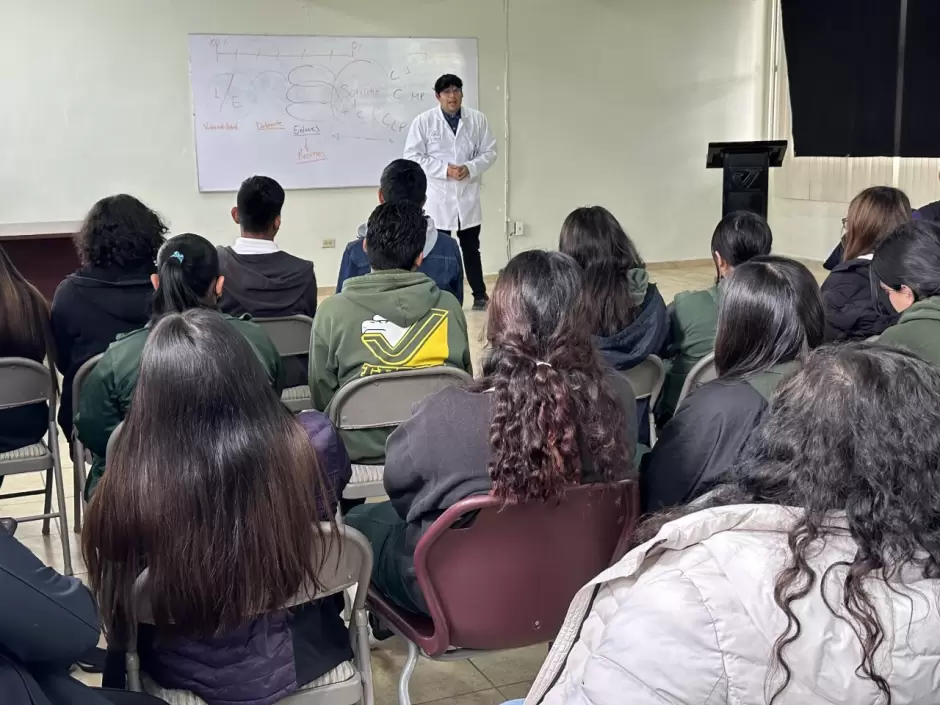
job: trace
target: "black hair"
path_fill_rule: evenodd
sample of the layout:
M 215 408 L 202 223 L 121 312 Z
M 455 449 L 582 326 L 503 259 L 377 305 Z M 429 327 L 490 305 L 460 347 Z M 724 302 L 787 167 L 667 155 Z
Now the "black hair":
M 153 272 L 153 261 L 169 230 L 158 214 L 134 197 L 126 194 L 119 194 L 100 199 L 89 211 L 74 242 L 82 265 L 102 268 L 115 267 L 126 269 L 146 268 Z
M 711 243 L 712 257 L 716 251 L 729 267 L 735 267 L 755 257 L 770 254 L 772 246 L 772 232 L 766 220 L 758 214 L 747 211 L 736 211 L 724 216 L 718 224 L 712 236 Z
M 602 206 L 579 207 L 568 215 L 562 226 L 559 241 L 559 250 L 575 259 L 584 270 L 585 278 L 584 312 L 594 335 L 606 337 L 619 333 L 633 321 L 638 308 L 633 300 L 628 274 L 631 269 L 645 269 L 645 263 L 631 240 L 613 214 Z
M 654 516 L 638 532 L 637 541 L 649 540 L 667 521 L 708 508 L 744 504 L 766 504 L 799 509 L 787 534 L 788 560 L 772 586 L 774 603 L 786 614 L 786 628 L 775 643 L 765 689 L 773 692 L 771 704 L 784 692 L 795 675 L 808 678 L 815 674 L 794 674 L 786 659 L 787 650 L 800 648 L 803 626 L 792 606 L 812 592 L 820 594 L 831 613 L 851 626 L 859 646 L 845 645 L 846 652 L 862 654 L 856 674 L 873 682 L 891 705 L 890 671 L 878 672 L 883 661 L 877 657 L 892 629 L 905 630 L 909 626 L 875 609 L 875 595 L 898 593 L 902 567 L 911 567 L 926 580 L 940 580 L 940 406 L 940 370 L 902 349 L 864 343 L 825 346 L 807 354 L 800 371 L 780 384 L 760 425 L 750 436 L 738 464 L 708 495 L 691 505 Z M 811 562 L 831 537 L 845 537 L 846 528 L 857 546 L 852 558 L 823 567 Z
M 875 252 L 871 268 L 873 278 L 894 290 L 898 290 L 903 286 L 909 287 L 917 300 L 940 295 L 940 223 L 930 221 L 918 220 L 900 226 L 882 240 Z
M 439 95 L 444 91 L 450 88 L 454 87 L 462 91 L 463 87 L 463 82 L 458 76 L 451 74 L 446 74 L 438 78 L 434 85 L 435 94 Z
M 427 177 L 423 169 L 416 162 L 405 159 L 396 159 L 385 168 L 381 176 L 380 189 L 385 203 L 408 202 L 423 207 L 427 196 Z
M 634 466 L 623 408 L 614 396 L 592 342 L 592 332 L 583 313 L 584 274 L 574 259 L 562 253 L 533 250 L 514 256 L 500 274 L 489 306 L 486 333 L 488 346 L 483 365 L 483 378 L 472 387 L 477 393 L 491 393 L 493 410 L 489 432 L 491 450 L 488 468 L 495 494 L 507 503 L 556 498 L 565 486 L 582 482 L 583 459 L 590 457 L 596 481 L 613 482 L 633 475 Z
M 370 216 L 367 225 L 366 243 L 367 253 L 372 269 L 377 271 L 395 269 L 412 270 L 425 245 L 427 229 L 427 221 L 420 205 L 408 202 L 380 204 Z
M 159 285 L 154 294 L 153 303 L 153 319 L 172 312 L 182 312 L 192 308 L 215 305 L 215 294 L 213 287 L 220 274 L 219 252 L 209 241 L 198 235 L 189 233 L 174 236 L 165 243 L 157 255 Z
M 248 178 L 242 183 L 237 196 L 237 203 L 239 222 L 242 229 L 247 233 L 268 234 L 273 228 L 276 220 L 281 213 L 285 199 L 285 192 L 278 182 L 269 177 L 256 175 Z
M 726 281 L 721 296 L 715 346 L 715 365 L 720 377 L 740 377 L 765 370 L 775 365 L 796 360 L 805 350 L 822 345 L 824 334 L 824 310 L 818 282 L 803 264 L 780 256 L 758 256 L 735 268 Z

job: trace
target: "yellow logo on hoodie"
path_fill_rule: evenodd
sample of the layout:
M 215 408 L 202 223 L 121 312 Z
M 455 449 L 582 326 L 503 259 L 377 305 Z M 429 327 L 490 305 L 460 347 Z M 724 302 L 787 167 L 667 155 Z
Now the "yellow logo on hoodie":
M 448 311 L 432 308 L 427 317 L 405 329 L 379 315 L 362 322 L 362 342 L 376 359 L 376 364 L 363 364 L 361 371 L 362 377 L 399 370 L 422 368 L 443 365 L 449 357 L 448 336 Z

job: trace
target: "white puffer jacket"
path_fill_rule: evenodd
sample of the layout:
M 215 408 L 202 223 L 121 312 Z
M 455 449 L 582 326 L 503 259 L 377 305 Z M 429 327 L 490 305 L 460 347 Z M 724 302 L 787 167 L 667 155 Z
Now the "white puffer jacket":
M 638 547 L 582 589 L 572 603 L 564 625 L 526 701 L 526 705 L 762 705 L 783 679 L 771 673 L 773 645 L 786 628 L 786 617 L 773 600 L 774 583 L 787 558 L 786 533 L 798 511 L 777 506 L 740 505 L 700 511 L 665 525 L 654 539 Z M 884 629 L 884 642 L 876 653 L 876 670 L 890 685 L 894 705 L 935 705 L 940 702 L 940 580 L 925 580 L 911 566 L 890 591 L 883 581 L 871 579 L 866 585 Z M 803 628 L 800 638 L 783 652 L 793 674 L 789 685 L 777 705 L 872 705 L 885 702 L 872 682 L 857 675 L 862 647 L 849 624 L 833 615 L 825 605 L 818 582 L 814 590 L 792 606 Z M 835 562 L 853 560 L 856 543 L 847 535 L 832 538 L 808 560 L 819 578 Z M 840 609 L 844 567 L 832 571 L 825 591 L 835 609 Z

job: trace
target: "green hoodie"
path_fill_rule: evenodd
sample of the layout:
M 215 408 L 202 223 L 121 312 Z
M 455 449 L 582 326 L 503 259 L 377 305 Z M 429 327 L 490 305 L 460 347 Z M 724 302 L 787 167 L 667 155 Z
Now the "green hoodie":
M 309 380 L 314 407 L 324 412 L 339 388 L 353 379 L 392 371 L 446 365 L 472 372 L 466 320 L 462 308 L 452 294 L 440 291 L 436 284 L 423 273 L 389 269 L 346 280 L 341 293 L 326 300 L 318 308 L 312 329 Z M 368 429 L 341 433 L 351 461 L 371 465 L 384 462 L 386 440 L 392 429 Z
M 906 348 L 931 364 L 940 367 L 940 296 L 935 296 L 917 302 L 902 313 L 897 323 L 885 330 L 878 339 L 878 343 Z
M 151 328 L 149 326 L 118 337 L 109 347 L 82 386 L 79 411 L 75 419 L 75 427 L 81 442 L 93 453 L 93 462 L 85 487 L 86 499 L 90 497 L 105 468 L 105 457 L 108 441 L 111 434 L 127 413 L 138 378 L 140 362 Z M 230 323 L 248 341 L 266 372 L 272 386 L 279 396 L 283 388 L 283 376 L 280 357 L 275 347 L 261 327 L 251 321 L 248 315 L 238 318 L 223 313 L 222 318 Z

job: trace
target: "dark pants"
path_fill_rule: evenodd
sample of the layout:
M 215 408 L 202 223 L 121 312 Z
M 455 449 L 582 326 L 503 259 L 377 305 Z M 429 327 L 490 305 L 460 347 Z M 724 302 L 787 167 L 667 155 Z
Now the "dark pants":
M 480 252 L 480 240 L 481 226 L 475 226 L 470 228 L 458 230 L 457 235 L 462 253 L 464 268 L 467 280 L 470 285 L 474 300 L 486 299 L 487 294 L 483 274 Z M 439 230 L 439 232 L 450 234 L 450 231 Z
M 345 522 L 362 533 L 372 546 L 374 556 L 372 576 L 372 586 L 398 606 L 412 613 L 428 615 L 428 609 L 415 577 L 413 561 L 413 552 L 406 540 L 407 523 L 401 519 L 390 502 L 365 504 L 351 509 L 345 517 Z

